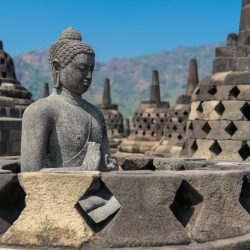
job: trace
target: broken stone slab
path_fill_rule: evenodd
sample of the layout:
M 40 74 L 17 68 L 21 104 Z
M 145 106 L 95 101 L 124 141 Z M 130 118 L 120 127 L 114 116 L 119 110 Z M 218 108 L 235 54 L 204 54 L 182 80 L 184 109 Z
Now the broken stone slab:
M 115 157 L 117 161 L 117 165 L 123 169 L 124 170 L 155 170 L 154 166 L 153 165 L 153 159 L 152 157 L 142 156 L 132 155 L 128 156 L 124 156 L 117 154 L 116 153 Z
M 0 169 L 3 171 L 7 171 L 15 173 L 19 173 L 20 171 L 20 157 L 18 156 L 14 156 L 10 157 L 0 157 Z
M 217 161 L 213 160 L 202 159 L 184 158 L 155 158 L 153 162 L 154 166 L 155 166 L 156 170 L 165 170 L 178 171 L 191 170 L 205 168 L 208 166 L 214 165 Z
M 26 194 L 26 207 L 12 227 L 5 233 L 1 239 L 1 244 L 6 244 L 30 246 L 50 246 L 73 247 L 80 247 L 84 242 L 89 240 L 93 236 L 93 232 L 76 208 L 76 204 L 90 186 L 99 176 L 99 172 L 93 171 L 77 172 L 65 172 L 61 173 L 43 172 L 39 172 L 23 173 L 19 174 L 19 180 Z

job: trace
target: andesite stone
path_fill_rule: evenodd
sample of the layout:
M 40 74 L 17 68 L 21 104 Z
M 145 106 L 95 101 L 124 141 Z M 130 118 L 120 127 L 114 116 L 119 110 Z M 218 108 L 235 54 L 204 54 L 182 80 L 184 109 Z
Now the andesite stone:
M 16 78 L 15 69 L 13 60 L 8 53 L 4 51 L 3 44 L 0 40 L 0 156 L 13 156 L 20 155 L 21 147 L 21 127 L 22 123 L 21 119 L 24 111 L 28 105 L 29 105 L 34 101 L 30 99 L 32 95 Z M 9 135 L 7 134 L 14 133 L 18 134 L 15 138 L 11 138 L 7 136 L 3 138 L 2 134 Z M 8 126 L 5 125 L 8 124 Z
M 111 92 L 110 79 L 106 77 L 104 84 L 103 95 L 102 100 L 102 104 L 98 105 L 102 112 L 103 113 L 107 129 L 107 134 L 108 136 L 111 153 L 115 153 L 117 149 L 118 146 L 121 142 L 124 137 L 124 130 L 123 117 L 122 113 L 118 110 L 118 105 L 114 104 L 112 104 L 111 96 Z
M 250 124 L 250 100 L 249 96 L 250 84 L 250 56 L 249 52 L 250 40 L 250 2 L 242 0 L 242 7 L 239 34 L 230 33 L 227 38 L 227 44 L 223 47 L 216 48 L 216 53 L 213 65 L 213 70 L 212 75 L 200 81 L 192 97 L 192 101 L 187 130 L 187 140 L 182 155 L 195 158 L 205 157 L 220 160 L 249 161 L 250 150 L 248 145 L 250 140 L 250 131 L 246 129 Z
M 164 126 L 166 121 L 169 108 L 170 107 L 169 102 L 161 101 L 160 94 L 160 89 L 159 74 L 157 70 L 152 71 L 152 81 L 150 87 L 150 98 L 146 101 L 142 101 L 139 108 L 135 112 L 132 119 L 132 125 L 131 132 L 128 138 L 124 139 L 118 148 L 118 154 L 128 153 L 137 154 L 143 154 L 151 149 L 162 137 L 164 133 Z

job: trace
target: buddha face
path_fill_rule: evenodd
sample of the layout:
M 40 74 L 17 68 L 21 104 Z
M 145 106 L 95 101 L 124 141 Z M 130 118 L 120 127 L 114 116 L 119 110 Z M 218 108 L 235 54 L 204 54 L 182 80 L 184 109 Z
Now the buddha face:
M 93 70 L 94 70 L 95 60 L 93 56 L 88 54 L 83 53 L 75 56 L 75 58 L 64 68 L 60 70 L 60 81 L 61 85 L 71 93 L 75 95 L 80 96 L 87 91 L 91 83 Z

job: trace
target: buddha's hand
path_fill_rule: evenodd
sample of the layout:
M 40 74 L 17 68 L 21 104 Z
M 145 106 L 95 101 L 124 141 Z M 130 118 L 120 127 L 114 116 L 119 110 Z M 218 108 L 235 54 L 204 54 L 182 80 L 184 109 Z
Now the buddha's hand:
M 100 148 L 100 144 L 95 142 L 88 142 L 88 148 L 83 162 L 82 166 L 84 169 L 85 170 L 90 170 L 95 171 L 99 170 L 101 158 Z
M 108 171 L 118 170 L 117 163 L 116 159 L 115 158 L 110 156 L 106 154 L 105 155 L 105 163 L 108 169 Z

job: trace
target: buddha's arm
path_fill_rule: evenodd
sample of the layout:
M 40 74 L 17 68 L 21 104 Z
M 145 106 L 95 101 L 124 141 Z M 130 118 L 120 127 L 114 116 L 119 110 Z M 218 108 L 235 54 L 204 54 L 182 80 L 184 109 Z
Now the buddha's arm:
M 106 165 L 105 159 L 105 155 L 111 156 L 109 144 L 107 133 L 105 121 L 103 116 L 101 115 L 102 134 L 102 143 L 100 149 L 101 153 L 101 157 L 100 170 L 103 171 L 108 171 L 108 169 Z
M 33 105 L 27 108 L 24 114 L 22 124 L 22 130 L 21 153 L 21 171 L 23 172 L 38 171 L 44 167 L 44 158 L 46 150 L 47 143 L 51 125 L 51 121 L 49 121 L 49 112 L 46 110 L 40 110 L 38 106 L 34 103 Z

